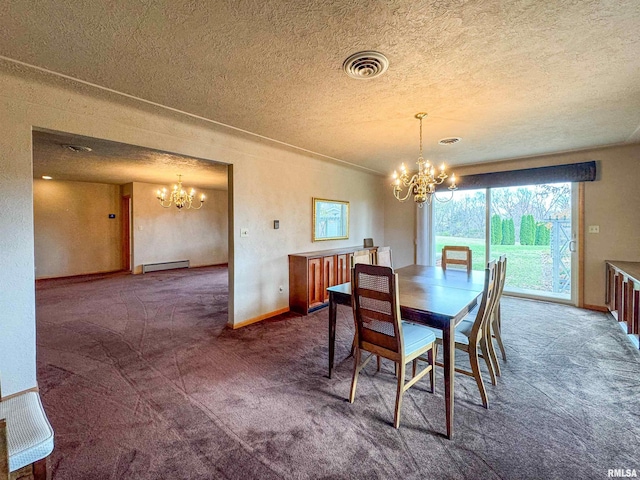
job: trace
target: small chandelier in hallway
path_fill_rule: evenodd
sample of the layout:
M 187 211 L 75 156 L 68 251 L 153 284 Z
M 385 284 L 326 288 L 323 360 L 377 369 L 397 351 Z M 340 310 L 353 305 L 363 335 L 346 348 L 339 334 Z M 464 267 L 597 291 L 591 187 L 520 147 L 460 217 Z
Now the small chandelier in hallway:
M 205 195 L 201 193 L 200 200 L 200 205 L 196 207 L 192 205 L 195 197 L 195 189 L 192 188 L 188 191 L 182 188 L 181 175 L 178 175 L 178 183 L 173 188 L 169 195 L 166 188 L 157 191 L 157 198 L 160 202 L 161 206 L 168 209 L 173 204 L 179 209 L 183 208 L 196 210 L 201 208 L 205 200 Z
M 414 116 L 420 120 L 420 148 L 419 157 L 417 161 L 418 168 L 418 172 L 410 177 L 403 162 L 400 168 L 400 176 L 395 170 L 393 174 L 393 191 L 395 198 L 402 202 L 408 199 L 413 193 L 415 202 L 420 208 L 426 203 L 430 204 L 433 196 L 436 190 L 436 186 L 442 184 L 447 177 L 444 162 L 441 166 L 439 175 L 435 175 L 435 168 L 429 161 L 423 158 L 422 139 L 422 119 L 427 116 L 427 113 L 418 113 Z M 454 173 L 451 176 L 451 185 L 447 188 L 452 192 L 457 189 Z M 403 187 L 408 187 L 406 194 L 403 194 Z M 439 200 L 444 202 L 449 201 L 452 197 L 445 200 Z

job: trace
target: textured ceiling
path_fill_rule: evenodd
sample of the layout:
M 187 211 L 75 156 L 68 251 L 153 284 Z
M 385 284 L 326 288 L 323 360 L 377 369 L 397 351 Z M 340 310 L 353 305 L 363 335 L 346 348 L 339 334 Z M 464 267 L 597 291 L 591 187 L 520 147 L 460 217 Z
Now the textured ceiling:
M 42 0 L 34 4 L 20 0 L 5 0 L 0 7 L 0 55 L 171 107 L 299 147 L 386 173 L 402 161 L 414 161 L 418 148 L 418 121 L 412 116 L 421 110 L 430 113 L 424 124 L 426 157 L 455 164 L 471 163 L 640 141 L 640 2 L 636 0 L 513 1 L 501 0 L 456 1 L 452 0 L 322 1 L 249 0 L 156 2 L 152 0 L 85 2 L 80 9 L 76 0 Z M 377 50 L 389 57 L 390 67 L 382 77 L 368 80 L 349 79 L 340 68 L 345 58 L 360 50 Z M 461 136 L 462 142 L 448 147 L 436 145 L 440 137 Z
M 33 131 L 33 176 L 38 179 L 44 175 L 52 176 L 56 180 L 78 181 L 121 185 L 132 182 L 141 182 L 157 184 L 176 184 L 178 174 L 184 175 L 182 179 L 186 187 L 190 187 L 227 190 L 227 166 L 207 161 L 110 141 L 52 132 Z M 92 152 L 75 152 L 67 148 L 68 144 L 92 148 Z

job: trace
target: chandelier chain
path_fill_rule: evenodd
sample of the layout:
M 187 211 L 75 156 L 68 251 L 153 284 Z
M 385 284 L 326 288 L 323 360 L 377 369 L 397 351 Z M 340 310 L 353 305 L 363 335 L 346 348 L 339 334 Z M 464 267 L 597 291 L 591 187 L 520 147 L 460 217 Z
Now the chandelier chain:
M 422 158 L 423 158 L 423 135 L 422 122 L 423 118 L 421 115 L 419 119 L 420 121 L 420 146 L 419 157 Z

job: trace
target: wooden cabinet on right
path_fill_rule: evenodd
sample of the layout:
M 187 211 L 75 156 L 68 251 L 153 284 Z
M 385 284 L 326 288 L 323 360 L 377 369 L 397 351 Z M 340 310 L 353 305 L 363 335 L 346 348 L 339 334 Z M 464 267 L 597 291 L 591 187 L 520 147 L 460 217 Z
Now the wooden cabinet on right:
M 640 326 L 640 262 L 606 261 L 606 281 L 605 304 L 614 317 L 620 322 L 629 337 L 630 337 L 637 347 L 640 346 L 639 342 Z

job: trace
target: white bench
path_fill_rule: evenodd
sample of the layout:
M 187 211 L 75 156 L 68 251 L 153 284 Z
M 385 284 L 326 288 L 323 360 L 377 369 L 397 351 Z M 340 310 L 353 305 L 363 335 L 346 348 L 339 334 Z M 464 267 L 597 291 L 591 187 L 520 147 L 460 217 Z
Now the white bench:
M 36 480 L 49 479 L 48 457 L 54 449 L 54 433 L 45 413 L 38 393 L 31 391 L 0 400 L 0 479 L 32 477 Z

